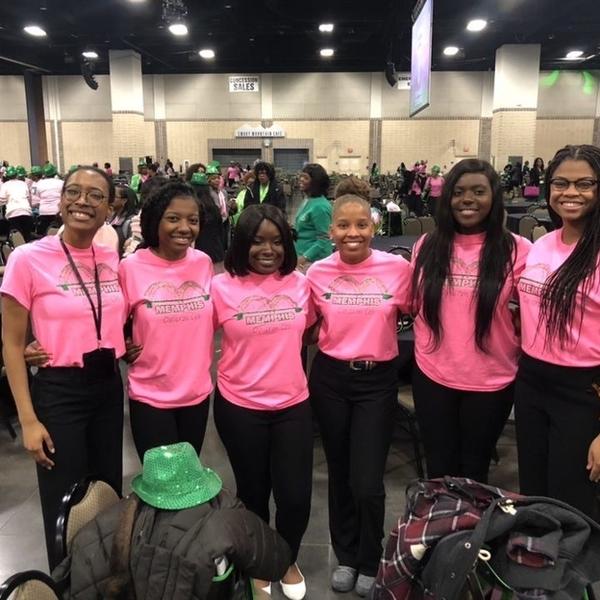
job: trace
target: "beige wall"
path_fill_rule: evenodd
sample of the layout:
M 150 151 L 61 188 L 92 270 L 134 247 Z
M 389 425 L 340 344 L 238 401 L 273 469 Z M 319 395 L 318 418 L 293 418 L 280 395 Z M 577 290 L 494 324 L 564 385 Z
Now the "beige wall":
M 63 141 L 65 170 L 75 164 L 90 164 L 94 162 L 102 163 L 107 161 L 111 162 L 112 154 L 112 121 L 98 122 L 65 122 L 61 123 Z
M 546 163 L 551 158 L 557 150 L 568 144 L 573 144 L 592 143 L 594 124 L 594 118 L 588 119 L 538 119 L 536 127 L 535 156 L 539 156 L 543 158 Z
M 27 120 L 26 101 L 24 79 L 20 76 L 0 76 L 0 121 L 5 120 Z
M 450 166 L 459 160 L 468 156 L 477 156 L 480 123 L 478 119 L 436 120 L 413 119 L 383 121 L 382 128 L 382 149 L 381 168 L 382 172 L 395 171 L 401 162 L 409 166 L 418 160 L 428 159 L 430 165 L 436 164 Z
M 505 110 L 495 112 L 492 119 L 491 161 L 497 170 L 501 169 L 507 164 L 509 156 L 522 156 L 524 160 L 533 161 L 535 144 L 537 122 L 535 110 Z
M 0 121 L 0 161 L 6 160 L 13 165 L 19 165 L 30 166 L 30 154 L 27 121 L 15 122 L 4 122 Z

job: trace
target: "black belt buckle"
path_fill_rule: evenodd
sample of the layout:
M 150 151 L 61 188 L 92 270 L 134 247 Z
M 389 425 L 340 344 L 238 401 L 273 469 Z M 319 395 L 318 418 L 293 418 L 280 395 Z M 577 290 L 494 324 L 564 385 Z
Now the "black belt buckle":
M 373 369 L 376 365 L 375 361 L 363 360 L 354 360 L 349 362 L 349 366 L 350 370 L 355 371 L 368 371 Z

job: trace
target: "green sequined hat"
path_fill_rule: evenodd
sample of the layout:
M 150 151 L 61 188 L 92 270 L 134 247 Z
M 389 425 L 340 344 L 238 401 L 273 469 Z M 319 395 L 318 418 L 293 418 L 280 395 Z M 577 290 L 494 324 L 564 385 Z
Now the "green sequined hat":
M 156 508 L 170 510 L 187 509 L 206 502 L 218 495 L 222 488 L 222 482 L 217 473 L 202 465 L 192 445 L 186 442 L 152 448 L 144 453 L 143 472 L 134 478 L 131 485 L 134 492 L 146 503 Z
M 208 175 L 212 175 L 216 174 L 220 175 L 221 174 L 219 169 L 216 165 L 212 164 L 207 165 L 206 174 Z
M 190 183 L 194 185 L 208 185 L 208 179 L 205 173 L 195 172 L 192 176 Z

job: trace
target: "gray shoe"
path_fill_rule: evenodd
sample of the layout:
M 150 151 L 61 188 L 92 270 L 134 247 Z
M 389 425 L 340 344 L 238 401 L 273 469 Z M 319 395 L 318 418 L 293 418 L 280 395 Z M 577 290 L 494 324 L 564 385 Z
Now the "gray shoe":
M 353 589 L 356 581 L 357 573 L 355 568 L 340 565 L 333 571 L 331 579 L 331 586 L 334 591 L 339 592 L 348 592 Z
M 357 580 L 356 579 L 355 591 L 358 595 L 362 597 L 366 597 L 369 593 L 375 581 L 375 577 L 369 576 L 363 574 L 359 574 Z

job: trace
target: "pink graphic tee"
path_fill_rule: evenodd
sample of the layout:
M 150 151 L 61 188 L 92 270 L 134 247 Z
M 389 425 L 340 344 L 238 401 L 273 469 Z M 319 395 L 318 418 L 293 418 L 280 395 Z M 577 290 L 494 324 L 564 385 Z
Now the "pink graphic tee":
M 367 259 L 357 264 L 347 264 L 340 259 L 338 251 L 325 259 L 315 262 L 308 271 L 307 276 L 316 310 L 323 318 L 320 329 L 318 344 L 319 349 L 329 356 L 343 361 L 358 360 L 389 361 L 399 355 L 396 329 L 399 310 L 407 312 L 410 281 L 410 265 L 403 257 L 372 249 Z
M 429 177 L 426 182 L 425 189 L 430 188 L 430 197 L 434 197 L 437 198 L 441 197 L 444 183 L 444 178 L 440 176 L 436 177 Z
M 210 369 L 213 353 L 213 305 L 210 296 L 210 284 L 212 276 L 212 262 L 204 252 L 189 248 L 184 259 L 170 262 L 157 256 L 149 249 L 141 249 L 121 262 L 119 275 L 129 312 L 133 317 L 133 342 L 144 347 L 140 355 L 129 368 L 128 385 L 130 398 L 160 408 L 177 408 L 197 404 L 205 400 L 212 391 Z
M 296 271 L 287 276 L 250 274 L 243 277 L 233 277 L 226 272 L 213 278 L 212 291 L 217 326 L 223 328 L 222 355 L 218 363 L 217 380 L 219 389 L 225 399 L 241 407 L 258 410 L 274 410 L 283 409 L 306 400 L 308 396 L 307 380 L 301 362 L 302 337 L 305 329 L 314 323 L 315 317 L 312 307 L 308 285 L 304 276 Z
M 58 236 L 47 236 L 39 241 L 17 247 L 10 255 L 0 290 L 3 295 L 9 295 L 30 312 L 33 334 L 43 348 L 53 356 L 48 366 L 63 367 L 79 367 L 83 366 L 82 355 L 97 348 L 96 331 L 91 307 L 64 253 Z M 101 287 L 102 309 L 102 347 L 115 349 L 116 357 L 122 356 L 125 350 L 123 332 L 125 317 L 125 303 L 118 280 L 118 254 L 106 247 L 93 244 Z M 94 304 L 97 298 L 94 280 L 94 263 L 91 248 L 83 250 L 67 246 Z
M 471 391 L 495 391 L 505 388 L 515 379 L 519 354 L 519 339 L 514 330 L 511 313 L 508 306 L 509 301 L 517 298 L 517 284 L 525 265 L 531 243 L 523 237 L 515 235 L 516 252 L 513 270 L 507 278 L 501 291 L 486 343 L 487 353 L 482 352 L 477 346 L 475 340 L 476 310 L 476 287 L 479 275 L 480 254 L 485 238 L 485 233 L 470 235 L 455 234 L 452 257 L 450 263 L 450 285 L 446 282 L 442 292 L 440 316 L 442 334 L 439 346 L 435 349 L 433 335 L 423 317 L 420 305 L 414 322 L 415 344 L 415 358 L 418 366 L 430 379 L 449 388 Z M 413 267 L 424 237 L 417 243 L 413 257 Z
M 600 321 L 600 271 L 596 270 L 595 279 L 587 294 L 582 318 L 582 289 L 580 285 L 577 295 L 573 323 L 566 343 L 562 344 L 558 338 L 546 343 L 546 319 L 541 315 L 540 306 L 543 287 L 547 280 L 566 260 L 575 248 L 575 244 L 567 245 L 562 240 L 562 228 L 546 234 L 534 244 L 528 257 L 526 267 L 519 284 L 519 294 L 521 309 L 522 346 L 523 352 L 536 359 L 563 366 L 574 367 L 588 367 L 600 365 L 600 338 L 598 334 L 598 328 Z

